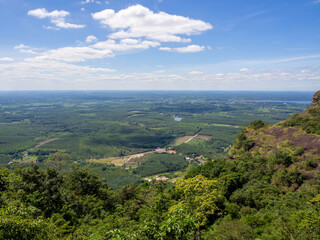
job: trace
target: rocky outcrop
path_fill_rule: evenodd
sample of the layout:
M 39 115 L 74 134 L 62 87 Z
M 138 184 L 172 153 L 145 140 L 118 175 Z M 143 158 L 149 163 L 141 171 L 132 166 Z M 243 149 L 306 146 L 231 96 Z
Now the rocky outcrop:
M 314 95 L 312 99 L 312 103 L 308 109 L 301 113 L 302 116 L 304 116 L 308 115 L 310 110 L 316 108 L 320 108 L 320 91 L 317 91 Z
M 313 101 L 312 104 L 320 104 L 320 91 L 319 91 L 315 93 L 313 97 Z
M 318 122 L 320 109 L 320 90 L 314 94 L 311 106 L 299 115 L 297 115 L 292 119 L 297 119 L 297 124 L 290 124 L 295 121 L 287 120 L 272 126 L 270 125 L 265 125 L 258 129 L 252 128 L 250 123 L 238 137 L 234 145 L 229 152 L 229 159 L 236 159 L 244 153 L 255 155 L 261 155 L 269 158 L 273 156 L 275 152 L 282 152 L 292 157 L 292 163 L 285 167 L 293 168 L 297 168 L 302 175 L 307 176 L 316 176 L 320 171 L 320 142 L 319 125 L 313 123 Z M 317 131 L 310 132 L 308 127 L 315 127 Z M 302 121 L 304 124 L 300 125 Z M 249 145 L 250 149 L 247 148 Z

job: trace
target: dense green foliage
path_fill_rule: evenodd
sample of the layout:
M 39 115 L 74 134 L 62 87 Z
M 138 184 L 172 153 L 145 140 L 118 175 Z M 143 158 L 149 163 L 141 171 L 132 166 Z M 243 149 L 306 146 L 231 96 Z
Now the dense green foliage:
M 45 161 L 37 164 L 40 169 L 55 168 L 59 169 L 61 173 L 73 171 L 71 170 L 76 166 L 80 168 L 84 168 L 93 173 L 97 175 L 101 181 L 108 184 L 108 186 L 114 189 L 119 189 L 125 186 L 130 184 L 139 185 L 143 182 L 142 178 L 138 175 L 131 172 L 131 170 L 127 170 L 122 167 L 117 167 L 113 165 L 110 165 L 98 163 L 88 163 L 82 162 L 78 163 L 68 162 L 58 162 L 58 163 L 50 161 L 50 162 Z M 23 166 L 29 166 L 32 164 L 23 164 Z M 13 169 L 16 166 L 14 165 Z
M 257 130 L 266 126 L 266 125 L 263 121 L 259 120 L 255 120 L 255 121 L 249 123 L 247 127 L 252 129 Z
M 184 159 L 184 157 L 179 155 L 165 154 L 153 154 L 149 156 L 148 156 L 137 168 L 133 170 L 133 173 L 135 173 L 143 177 L 149 176 L 161 173 L 177 171 L 185 168 L 188 166 L 188 162 Z
M 320 221 L 320 178 L 305 178 L 294 168 L 277 169 L 277 164 L 289 161 L 289 156 L 276 152 L 269 158 L 243 153 L 238 159 L 210 161 L 203 165 L 194 168 L 182 179 L 175 184 L 160 182 L 144 183 L 140 186 L 128 185 L 118 190 L 112 190 L 94 174 L 85 168 L 76 167 L 70 171 L 60 172 L 56 168 L 39 169 L 36 165 L 24 168 L 17 167 L 12 171 L 1 168 L 0 175 L 0 216 L 0 238 L 11 239 L 157 239 L 295 239 L 318 239 L 320 235 L 319 227 Z M 162 154 L 157 154 L 155 158 L 160 158 Z
M 288 127 L 298 127 L 307 132 L 308 133 L 316 134 L 320 135 L 320 108 L 309 109 L 309 114 L 305 116 L 300 116 L 302 115 L 296 114 L 292 115 L 290 119 L 284 122 L 282 125 Z
M 254 145 L 254 141 L 247 136 L 246 133 L 246 129 L 242 129 L 242 130 L 237 136 L 237 138 L 234 144 L 234 148 L 245 151 L 249 151 Z

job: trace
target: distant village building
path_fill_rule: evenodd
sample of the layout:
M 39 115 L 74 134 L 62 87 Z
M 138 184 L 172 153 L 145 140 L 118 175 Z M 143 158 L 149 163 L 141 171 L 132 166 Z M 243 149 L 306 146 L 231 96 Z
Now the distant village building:
M 161 177 L 156 176 L 156 177 L 151 178 L 156 181 L 165 181 L 169 180 L 169 178 L 165 176 L 161 176 Z
M 168 153 L 173 154 L 177 154 L 177 151 L 173 150 L 168 150 Z

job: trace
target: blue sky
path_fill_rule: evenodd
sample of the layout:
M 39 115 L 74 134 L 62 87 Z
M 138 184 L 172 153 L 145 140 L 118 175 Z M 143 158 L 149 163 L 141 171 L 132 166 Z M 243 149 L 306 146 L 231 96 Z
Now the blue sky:
M 132 90 L 258 90 L 314 91 L 320 89 L 320 0 L 201 0 L 84 0 L 51 0 L 0 0 L 0 90 L 85 90 L 89 89 Z

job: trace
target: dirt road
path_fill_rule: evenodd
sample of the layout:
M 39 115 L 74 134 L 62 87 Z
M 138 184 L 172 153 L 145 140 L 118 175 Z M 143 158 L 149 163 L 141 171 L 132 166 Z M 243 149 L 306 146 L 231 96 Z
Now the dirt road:
M 35 147 L 35 148 L 39 148 L 41 146 L 45 144 L 53 141 L 58 140 L 58 138 L 53 138 L 51 139 L 39 142 Z

